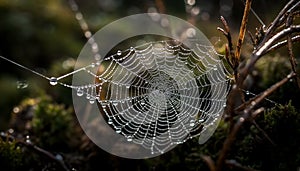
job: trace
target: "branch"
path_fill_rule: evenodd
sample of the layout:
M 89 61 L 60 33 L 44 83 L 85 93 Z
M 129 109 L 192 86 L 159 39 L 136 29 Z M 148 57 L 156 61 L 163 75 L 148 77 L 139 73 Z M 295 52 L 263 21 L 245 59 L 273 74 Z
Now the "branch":
M 282 40 L 284 41 L 281 41 L 275 44 L 268 49 L 263 55 L 265 54 L 273 51 L 287 45 L 287 40 Z M 300 35 L 297 35 L 293 37 L 292 36 L 291 40 L 294 44 L 294 42 L 299 42 L 300 40 Z
M 269 95 L 280 87 L 285 83 L 289 81 L 292 77 L 296 76 L 297 75 L 293 72 L 292 72 L 283 79 L 272 86 L 266 90 L 262 93 L 255 97 L 254 99 L 250 100 L 250 103 L 246 103 L 250 105 L 248 105 L 244 108 L 241 116 L 237 121 L 233 127 L 232 131 L 230 133 L 227 137 L 224 143 L 217 162 L 217 171 L 221 171 L 223 167 L 226 156 L 228 152 L 229 152 L 232 145 L 239 130 L 242 126 L 245 121 L 250 119 L 252 115 L 252 112 L 251 112 L 254 108 L 258 104 L 262 101 Z
M 235 160 L 226 160 L 225 163 L 230 166 L 237 168 L 240 170 L 249 171 L 257 171 L 257 170 L 247 167 L 243 166 Z
M 237 43 L 237 45 L 235 53 L 235 57 L 237 61 L 240 61 L 241 47 L 244 40 L 244 37 L 246 32 L 246 28 L 248 20 L 249 12 L 250 14 L 252 0 L 246 0 L 246 2 L 243 16 L 242 23 L 240 28 L 239 37 Z
M 216 170 L 214 162 L 211 158 L 212 157 L 204 155 L 200 157 L 205 161 L 208 166 L 210 170 L 211 171 L 215 171 Z
M 238 63 L 233 59 L 235 59 L 234 54 L 232 39 L 230 31 L 230 29 L 227 22 L 223 16 L 221 16 L 220 19 L 225 29 L 225 30 L 219 27 L 217 27 L 217 31 L 218 30 L 223 33 L 223 34 L 226 38 L 228 42 L 228 46 L 227 44 L 225 49 L 226 51 L 226 59 L 231 68 L 236 72 L 236 68 L 238 67 Z
M 288 12 L 298 0 L 290 0 L 283 8 L 279 13 L 276 18 L 275 18 L 271 24 L 267 29 L 266 31 L 266 35 L 271 35 L 276 29 L 283 21 L 287 12 L 287 10 Z M 267 39 L 268 39 L 268 37 L 264 38 Z
M 234 110 L 237 112 L 239 112 L 248 108 L 252 109 L 259 103 L 276 90 L 291 79 L 292 78 L 296 76 L 296 73 L 292 72 L 289 74 L 284 78 L 280 81 L 276 83 L 266 90 L 253 98 L 244 103 Z

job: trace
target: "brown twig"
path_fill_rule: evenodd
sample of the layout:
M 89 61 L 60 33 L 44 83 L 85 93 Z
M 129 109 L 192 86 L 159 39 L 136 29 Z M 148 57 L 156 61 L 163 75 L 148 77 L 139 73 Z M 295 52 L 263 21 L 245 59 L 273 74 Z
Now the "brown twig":
M 211 171 L 216 171 L 215 164 L 213 160 L 212 160 L 210 156 L 204 155 L 202 155 L 201 158 L 205 161 L 208 166 L 210 170 Z
M 263 135 L 273 146 L 277 146 L 276 145 L 274 142 L 262 128 L 257 124 L 255 120 L 252 121 L 253 124 Z
M 246 4 L 245 5 L 243 17 L 240 29 L 239 36 L 237 43 L 237 45 L 235 53 L 235 57 L 237 61 L 240 61 L 240 57 L 242 44 L 244 40 L 244 37 L 246 32 L 246 28 L 248 20 L 248 17 L 251 10 L 251 6 L 252 0 L 246 0 Z
M 249 171 L 257 171 L 257 170 L 247 167 L 243 166 L 235 160 L 226 160 L 225 163 L 229 166 L 237 168 L 240 170 Z
M 287 35 L 287 46 L 289 57 L 290 62 L 291 66 L 291 70 L 295 73 L 296 73 L 297 62 L 296 60 L 293 52 L 292 33 L 291 33 Z M 287 19 L 286 26 L 289 27 L 292 25 L 293 21 L 294 18 L 293 13 L 289 15 Z M 298 78 L 299 77 L 295 77 L 295 81 L 297 82 L 298 88 L 300 88 L 300 82 Z
M 166 13 L 166 10 L 163 0 L 155 0 L 155 3 L 159 13 L 163 13 L 162 14 Z

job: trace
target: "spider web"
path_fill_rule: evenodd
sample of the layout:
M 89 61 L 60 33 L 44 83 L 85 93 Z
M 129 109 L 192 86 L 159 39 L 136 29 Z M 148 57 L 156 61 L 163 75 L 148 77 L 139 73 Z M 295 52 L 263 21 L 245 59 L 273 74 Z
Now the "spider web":
M 201 45 L 194 41 L 194 48 L 189 48 L 179 41 L 173 40 L 164 40 L 162 41 L 150 42 L 136 47 L 132 47 L 124 51 L 118 50 L 115 54 L 108 56 L 103 59 L 85 67 L 81 70 L 94 77 L 95 83 L 84 86 L 72 86 L 77 92 L 77 96 L 85 96 L 91 104 L 97 102 L 100 110 L 106 119 L 106 123 L 117 133 L 125 137 L 129 143 L 130 142 L 141 145 L 145 148 L 150 150 L 152 154 L 159 153 L 163 153 L 176 144 L 180 144 L 191 138 L 201 135 L 199 141 L 203 143 L 207 140 L 214 131 L 222 115 L 223 110 L 226 105 L 226 97 L 229 87 L 229 74 L 223 65 L 223 62 L 212 46 Z

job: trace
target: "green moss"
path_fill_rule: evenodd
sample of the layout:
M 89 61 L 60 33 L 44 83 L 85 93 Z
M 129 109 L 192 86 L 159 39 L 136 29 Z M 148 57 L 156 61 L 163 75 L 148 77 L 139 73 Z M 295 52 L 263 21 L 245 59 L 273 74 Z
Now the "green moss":
M 17 145 L 15 141 L 10 141 L 2 140 L 0 137 L 0 165 L 2 168 L 6 168 L 6 170 L 16 170 L 20 169 L 23 165 L 24 154 L 22 151 L 21 147 Z
M 263 170 L 296 170 L 300 165 L 300 146 L 299 148 L 300 140 L 300 112 L 298 111 L 290 103 L 286 105 L 279 105 L 267 111 L 256 119 L 257 123 L 260 127 L 270 138 L 272 142 L 267 139 L 266 136 L 253 125 L 245 129 L 247 133 L 238 137 L 244 137 L 238 139 L 235 144 L 234 149 L 234 153 L 230 156 L 232 157 L 241 163 L 246 166 L 250 166 L 253 168 Z
M 73 118 L 72 116 L 73 112 L 72 108 L 67 108 L 63 105 L 56 104 L 48 98 L 42 98 L 37 104 L 35 109 L 34 116 L 32 122 L 32 127 L 33 133 L 37 140 L 36 144 L 44 148 L 54 150 L 65 151 L 71 148 L 75 144 L 72 144 L 76 138 L 76 131 Z

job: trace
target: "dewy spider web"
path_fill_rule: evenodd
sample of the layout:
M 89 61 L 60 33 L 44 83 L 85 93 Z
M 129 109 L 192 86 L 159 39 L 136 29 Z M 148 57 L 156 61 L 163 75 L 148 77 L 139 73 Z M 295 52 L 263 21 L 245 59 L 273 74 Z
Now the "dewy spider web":
M 222 61 L 215 58 L 211 55 L 217 55 L 213 47 L 197 44 L 195 49 L 188 49 L 182 43 L 175 41 L 159 41 L 145 44 L 137 48 L 133 48 L 123 51 L 119 51 L 114 55 L 104 58 L 104 62 L 107 66 L 104 71 L 99 72 L 94 76 L 98 80 L 96 84 L 86 88 L 78 88 L 78 95 L 82 96 L 82 91 L 86 92 L 87 97 L 93 104 L 95 99 L 100 103 L 101 107 L 107 118 L 107 122 L 116 132 L 126 137 L 128 141 L 140 144 L 146 148 L 151 150 L 151 153 L 163 153 L 167 149 L 174 144 L 179 144 L 184 142 L 188 139 L 197 136 L 220 118 L 221 113 L 226 104 L 226 98 L 229 80 L 226 74 L 228 74 L 224 68 Z M 213 92 L 218 89 L 220 92 Z M 88 73 L 93 74 L 88 69 Z

